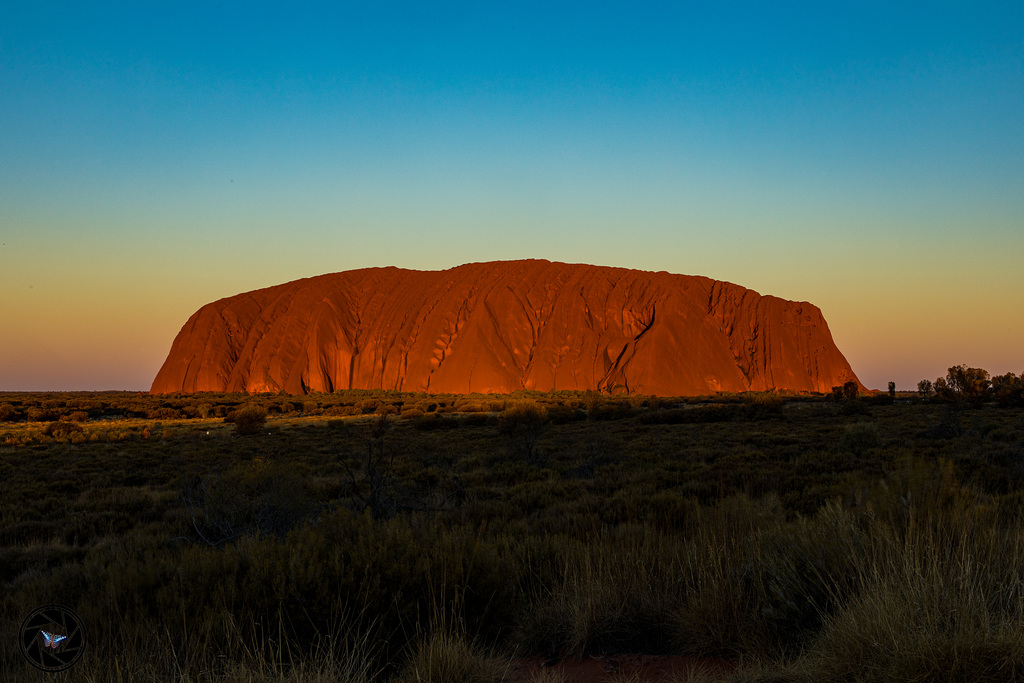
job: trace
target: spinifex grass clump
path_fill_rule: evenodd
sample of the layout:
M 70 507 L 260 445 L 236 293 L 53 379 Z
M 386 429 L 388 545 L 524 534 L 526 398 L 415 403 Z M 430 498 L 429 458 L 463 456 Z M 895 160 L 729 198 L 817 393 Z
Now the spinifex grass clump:
M 532 559 L 533 571 L 553 578 L 540 584 L 530 612 L 521 616 L 519 638 L 526 650 L 552 649 L 578 655 L 607 652 L 679 653 L 702 656 L 734 656 L 799 650 L 820 628 L 822 618 L 833 613 L 858 586 L 857 559 L 865 547 L 866 538 L 854 515 L 831 504 L 814 518 L 786 521 L 775 500 L 753 505 L 734 499 L 719 509 L 708 510 L 689 532 L 665 533 L 648 527 L 623 525 L 612 531 L 565 540 L 552 566 L 544 564 L 543 556 Z
M 420 641 L 409 658 L 399 679 L 400 683 L 501 683 L 510 679 L 511 662 L 507 657 L 498 657 L 488 652 L 487 648 L 469 639 L 453 627 L 437 629 Z
M 1024 673 L 1024 540 L 1019 527 L 999 525 L 992 510 L 964 507 L 944 515 L 914 519 L 902 527 L 879 523 L 872 530 L 870 548 L 856 568 L 861 589 L 843 604 L 843 609 L 826 620 L 826 625 L 807 656 L 808 669 L 829 680 L 891 681 L 896 680 L 959 681 L 1017 681 Z
M 525 651 L 560 652 L 578 656 L 588 653 L 642 651 L 666 652 L 671 644 L 670 622 L 673 611 L 680 601 L 680 559 L 672 544 L 656 534 L 645 534 L 642 528 L 624 527 L 584 539 L 562 538 L 559 549 L 551 548 L 543 555 L 532 558 L 533 570 L 551 580 L 533 584 L 529 602 L 530 608 L 520 615 L 518 638 Z

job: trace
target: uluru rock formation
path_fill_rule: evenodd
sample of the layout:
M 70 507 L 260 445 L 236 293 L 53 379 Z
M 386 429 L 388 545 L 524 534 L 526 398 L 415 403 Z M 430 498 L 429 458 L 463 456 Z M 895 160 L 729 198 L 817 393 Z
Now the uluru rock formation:
M 392 267 L 355 270 L 304 279 L 233 296 L 205 305 L 184 324 L 152 386 L 152 393 L 212 391 L 302 393 L 353 388 L 454 393 L 506 393 L 521 389 L 619 390 L 656 395 L 693 395 L 713 392 L 781 389 L 824 392 L 857 377 L 835 344 L 820 310 L 812 304 L 765 296 L 739 286 L 702 277 L 535 260 L 468 264 L 443 271 L 415 271 Z

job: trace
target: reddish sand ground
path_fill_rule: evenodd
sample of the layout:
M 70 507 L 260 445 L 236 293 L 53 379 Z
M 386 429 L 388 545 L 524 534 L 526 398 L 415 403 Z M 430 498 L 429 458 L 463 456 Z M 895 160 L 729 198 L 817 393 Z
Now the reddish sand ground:
M 734 670 L 735 666 L 727 660 L 678 656 L 644 655 L 620 655 L 616 656 L 595 656 L 578 659 L 571 658 L 554 660 L 547 660 L 541 656 L 523 660 L 516 671 L 516 680 L 529 680 L 548 667 L 564 675 L 568 680 L 580 683 L 599 683 L 624 679 L 641 683 L 659 683 L 676 680 L 685 681 L 688 674 L 702 674 L 706 676 L 724 677 Z

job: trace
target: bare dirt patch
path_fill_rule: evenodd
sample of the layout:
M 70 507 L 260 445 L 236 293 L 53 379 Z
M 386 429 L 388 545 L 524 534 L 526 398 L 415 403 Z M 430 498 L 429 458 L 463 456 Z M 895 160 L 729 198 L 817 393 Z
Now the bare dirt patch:
M 710 681 L 725 679 L 736 667 L 732 662 L 723 659 L 680 656 L 629 654 L 610 656 L 590 656 L 582 658 L 556 658 L 532 657 L 521 661 L 516 668 L 516 680 L 529 681 L 538 677 L 546 670 L 553 671 L 559 679 L 581 683 L 600 683 L 624 680 L 639 683 L 663 683 L 692 680 Z

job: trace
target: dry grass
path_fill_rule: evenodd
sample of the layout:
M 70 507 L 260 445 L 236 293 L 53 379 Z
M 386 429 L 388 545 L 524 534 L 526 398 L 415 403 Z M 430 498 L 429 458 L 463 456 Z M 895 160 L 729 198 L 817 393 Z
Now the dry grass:
M 500 683 L 511 679 L 512 661 L 506 657 L 497 657 L 489 653 L 487 648 L 470 640 L 463 633 L 446 629 L 439 629 L 419 642 L 399 678 L 402 683 Z
M 914 523 L 904 528 L 882 528 L 873 534 L 871 552 L 857 567 L 863 588 L 826 624 L 808 656 L 808 667 L 831 680 L 872 681 L 913 680 L 994 682 L 1016 680 L 1024 675 L 1024 535 L 1018 528 L 999 527 L 972 510 L 941 518 L 935 526 Z
M 124 409 L 164 416 L 195 410 L 197 416 L 83 421 L 82 443 L 35 422 L 0 422 L 0 622 L 9 633 L 29 609 L 46 601 L 70 604 L 88 621 L 92 643 L 72 680 L 246 681 L 509 680 L 513 662 L 494 648 L 513 645 L 531 654 L 649 652 L 725 657 L 744 664 L 731 675 L 738 681 L 1011 680 L 1024 674 L 1024 421 L 1020 408 L 974 407 L 959 414 L 959 437 L 942 430 L 944 405 L 862 405 L 848 415 L 842 406 L 773 396 L 732 397 L 717 406 L 531 394 L 502 399 L 499 407 L 532 401 L 544 416 L 526 451 L 497 417 L 459 411 L 494 406 L 498 400 L 363 394 L 258 398 L 270 408 L 266 433 L 237 437 L 222 418 L 198 418 L 244 404 L 243 397 L 174 398 L 113 397 Z M 369 439 L 386 454 L 398 514 L 387 520 L 356 512 Z M 425 415 L 392 423 L 384 436 L 371 436 L 375 415 L 334 417 L 329 413 L 399 405 Z M 11 403 L 13 409 L 95 414 L 97 399 L 59 400 L 41 396 Z M 8 639 L 0 639 L 0 680 L 36 680 Z M 228 523 L 241 537 L 207 546 L 195 532 Z M 182 496 L 206 479 L 208 498 Z M 247 522 L 285 519 L 272 527 Z

